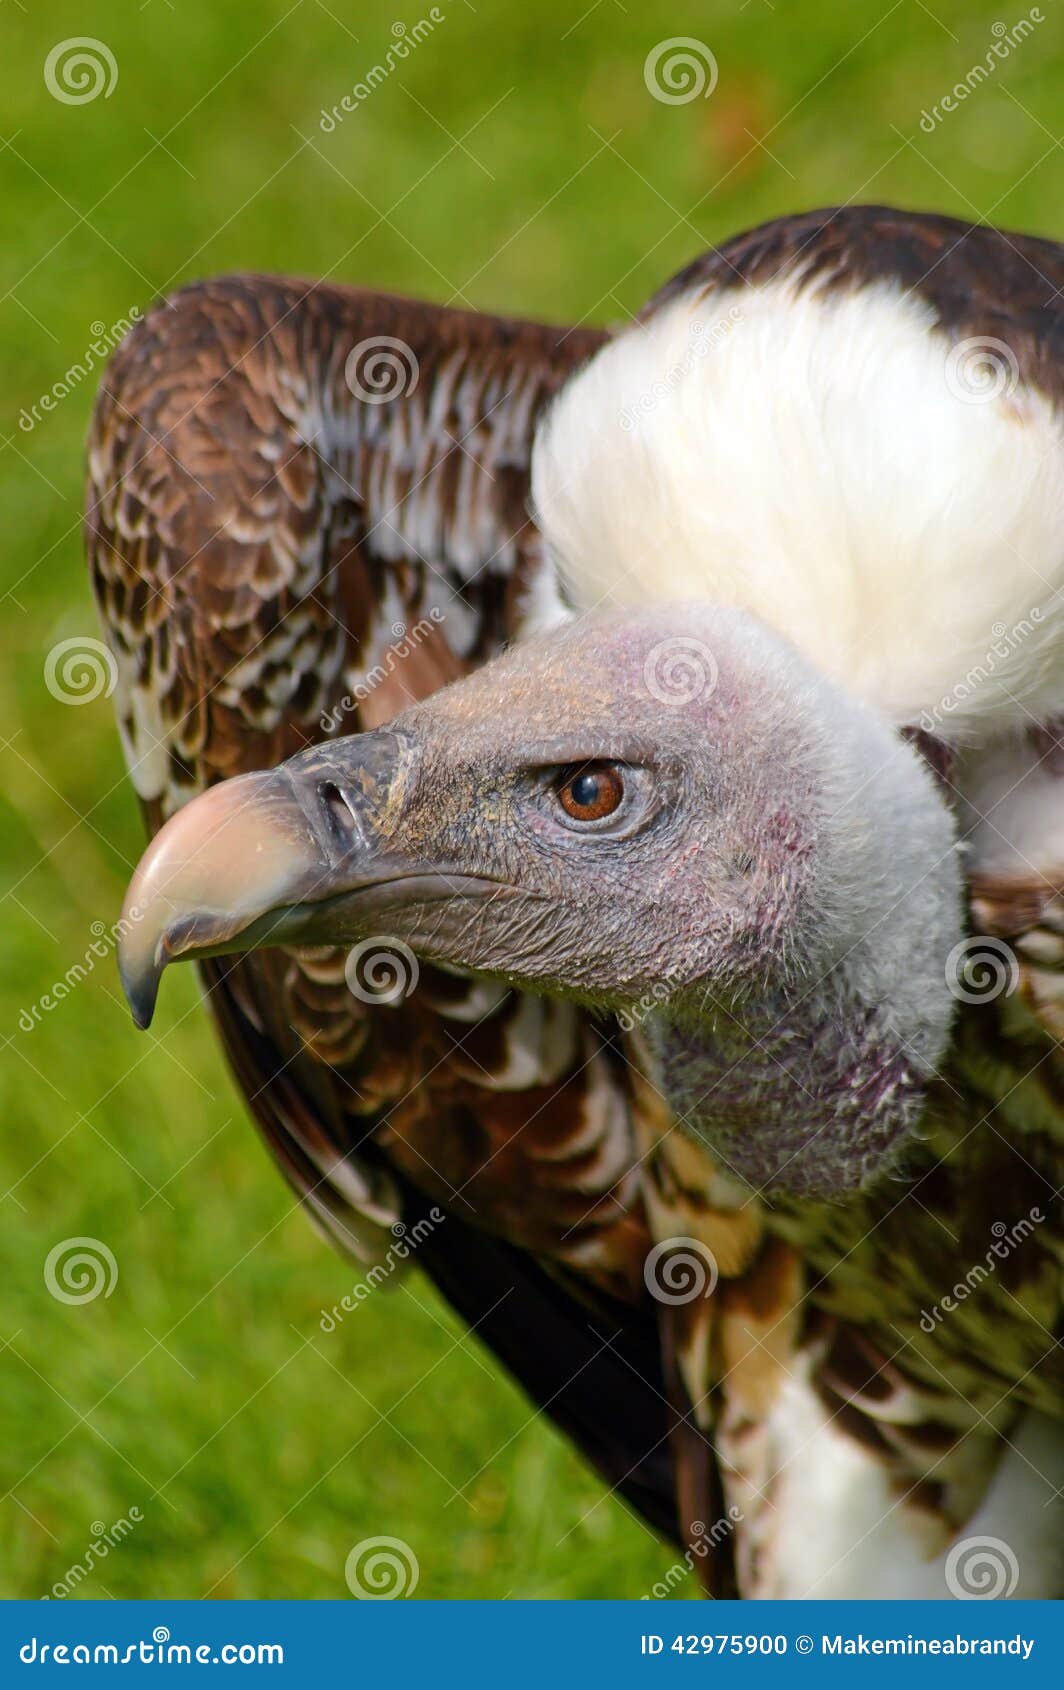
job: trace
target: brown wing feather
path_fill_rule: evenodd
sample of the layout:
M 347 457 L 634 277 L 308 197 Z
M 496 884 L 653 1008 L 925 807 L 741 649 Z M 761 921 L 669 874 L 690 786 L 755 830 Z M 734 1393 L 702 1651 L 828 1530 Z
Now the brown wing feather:
M 354 732 L 494 651 L 515 629 L 541 558 L 527 511 L 527 463 L 534 417 L 560 379 L 599 339 L 435 309 L 398 300 L 265 278 L 236 278 L 191 288 L 152 312 L 116 355 L 101 393 L 90 449 L 89 533 L 96 591 L 122 667 L 121 715 L 135 782 L 154 824 L 194 789 L 247 768 L 267 766 L 330 731 Z M 630 1132 L 622 1087 L 572 1010 L 545 1013 L 503 993 L 470 1022 L 441 978 L 397 1011 L 373 1011 L 350 993 L 339 953 L 292 954 L 245 963 L 242 973 L 267 981 L 266 1000 L 284 1005 L 275 1036 L 285 1054 L 295 1039 L 334 1075 L 335 1110 L 363 1137 L 383 1120 L 397 1159 L 421 1171 L 433 1195 L 461 1196 L 471 1214 L 479 1191 L 481 1223 L 510 1230 L 518 1243 L 575 1248 L 599 1225 L 609 1233 L 622 1209 L 580 1220 L 565 1190 L 577 1177 L 557 1148 L 566 1131 L 579 1136 L 587 1196 L 593 1194 L 595 1158 L 605 1192 L 624 1174 L 621 1158 L 603 1145 Z M 534 1238 L 521 1236 L 522 1216 L 495 1211 L 513 1180 L 518 1160 L 545 1201 L 558 1189 L 559 1212 L 536 1215 Z M 525 1058 L 522 1091 L 505 1090 L 509 1032 L 520 1015 Z M 561 1088 L 549 1112 L 542 1087 Z M 391 374 L 398 390 L 380 399 Z
M 119 717 L 133 778 L 152 827 L 200 786 L 280 759 L 317 738 L 374 725 L 491 654 L 518 630 L 544 573 L 538 534 L 527 516 L 528 465 L 534 420 L 561 380 L 603 337 L 455 312 L 355 291 L 247 275 L 191 287 L 154 309 L 117 352 L 100 394 L 90 442 L 87 529 L 93 583 L 120 668 Z M 473 1313 L 497 1351 L 659 1529 L 677 1530 L 669 1405 L 643 1265 L 650 1242 L 638 1175 L 631 1071 L 596 1024 L 576 1008 L 486 989 L 428 969 L 402 1009 L 367 1006 L 347 989 L 342 951 L 275 951 L 204 966 L 211 1001 L 233 1069 L 282 1168 L 318 1225 L 341 1247 L 369 1256 L 390 1239 L 390 1224 L 432 1198 L 449 1214 L 422 1260 L 458 1306 Z M 504 1340 L 487 1294 L 502 1263 L 509 1279 L 494 1290 L 522 1338 Z M 464 1286 L 456 1266 L 480 1260 L 480 1286 Z M 536 1260 L 551 1263 L 560 1288 L 547 1296 Z M 507 1240 L 508 1250 L 491 1253 L 483 1234 Z M 591 1338 L 594 1309 L 610 1342 Z

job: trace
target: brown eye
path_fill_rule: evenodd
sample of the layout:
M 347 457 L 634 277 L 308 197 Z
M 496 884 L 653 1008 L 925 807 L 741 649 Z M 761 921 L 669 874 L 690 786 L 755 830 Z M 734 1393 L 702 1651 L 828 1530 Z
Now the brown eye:
M 558 790 L 559 801 L 566 814 L 573 819 L 584 822 L 591 822 L 605 818 L 618 809 L 624 795 L 624 784 L 619 771 L 609 764 L 584 768 L 564 779 Z

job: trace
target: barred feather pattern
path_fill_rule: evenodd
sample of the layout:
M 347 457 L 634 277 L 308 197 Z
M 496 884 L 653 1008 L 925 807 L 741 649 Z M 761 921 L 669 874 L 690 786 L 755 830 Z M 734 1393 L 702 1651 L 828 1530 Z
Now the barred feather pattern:
M 671 1512 L 683 1542 L 693 1521 L 730 1498 L 744 1518 L 736 1554 L 744 1594 L 756 1594 L 779 1482 L 766 1418 L 800 1356 L 844 1432 L 874 1452 L 906 1507 L 944 1538 L 969 1517 L 992 1474 L 1001 1441 L 1027 1405 L 1060 1415 L 1062 1362 L 1059 1185 L 1064 1076 L 1057 1044 L 1061 1002 L 1055 897 L 990 875 L 974 887 L 973 922 L 1016 942 L 1023 989 L 1000 1002 L 967 1007 L 903 1179 L 837 1205 L 779 1203 L 772 1210 L 711 1165 L 674 1124 L 637 1037 L 570 1005 L 534 999 L 428 968 L 401 1009 L 363 1004 L 347 988 L 338 950 L 271 951 L 203 965 L 214 1014 L 240 1084 L 284 1172 L 315 1222 L 341 1247 L 367 1259 L 416 1188 L 473 1228 L 547 1265 L 585 1324 L 589 1308 L 661 1329 L 662 1373 L 650 1390 L 676 1397 Z M 537 419 L 561 384 L 605 338 L 391 299 L 357 290 L 249 275 L 191 286 L 156 306 L 117 352 L 99 395 L 90 442 L 86 520 L 93 585 L 121 678 L 115 702 L 132 780 L 151 828 L 204 785 L 382 721 L 563 611 L 528 507 L 529 458 Z M 698 1238 L 720 1267 L 713 1295 L 679 1308 L 652 1299 L 643 1271 L 654 1239 Z M 1006 1226 L 1037 1208 L 1046 1218 L 950 1319 L 923 1318 Z M 812 237 L 801 219 L 708 260 L 754 285 L 775 251 Z M 360 347 L 397 342 L 411 353 L 416 378 L 383 402 L 362 376 Z M 859 282 L 867 222 L 848 213 L 829 217 L 834 263 L 849 239 Z M 604 1441 L 624 1424 L 624 1403 L 602 1405 Z M 623 1488 L 623 1465 L 584 1449 Z

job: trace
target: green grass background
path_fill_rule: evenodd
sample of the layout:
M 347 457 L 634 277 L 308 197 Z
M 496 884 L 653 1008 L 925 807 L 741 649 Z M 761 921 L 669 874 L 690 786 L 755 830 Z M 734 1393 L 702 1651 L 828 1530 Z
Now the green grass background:
M 0 631 L 0 1039 L 0 1593 L 42 1596 L 105 1528 L 137 1507 L 144 1521 L 79 1588 L 84 1596 L 344 1597 L 344 1559 L 354 1542 L 382 1533 L 405 1539 L 419 1559 L 424 1597 L 639 1596 L 674 1560 L 596 1481 L 485 1358 L 418 1277 L 369 1299 L 329 1338 L 315 1324 L 354 1279 L 293 1210 L 223 1069 L 190 971 L 174 971 L 150 1037 L 132 1031 L 109 959 L 29 1032 L 19 1018 L 113 920 L 142 839 L 105 698 L 79 709 L 55 702 L 42 683 L 46 655 L 58 640 L 96 632 L 78 537 L 82 444 L 94 383 L 86 380 L 29 434 L 17 419 L 82 354 L 94 331 L 184 280 L 237 267 L 286 270 L 557 319 L 619 320 L 702 245 L 772 215 L 821 203 L 877 198 L 1064 236 L 1064 157 L 1056 140 L 1064 59 L 1058 0 L 1044 0 L 1036 35 L 929 136 L 918 120 L 1025 11 L 936 0 L 848 7 L 807 0 L 689 5 L 629 0 L 446 3 L 443 24 L 329 137 L 316 128 L 319 109 L 333 105 L 429 7 L 330 0 L 191 0 L 28 5 L 8 0 L 1 11 L 0 492 L 4 597 Z M 81 1234 L 105 1240 L 120 1268 L 113 1295 L 82 1306 L 59 1304 L 44 1288 L 43 1263 L 54 1243 Z M 671 107 L 648 97 L 642 65 L 656 42 L 682 34 L 706 42 L 720 65 L 714 96 Z M 51 46 L 85 33 L 107 42 L 120 72 L 111 97 L 72 107 L 50 97 L 41 72 Z

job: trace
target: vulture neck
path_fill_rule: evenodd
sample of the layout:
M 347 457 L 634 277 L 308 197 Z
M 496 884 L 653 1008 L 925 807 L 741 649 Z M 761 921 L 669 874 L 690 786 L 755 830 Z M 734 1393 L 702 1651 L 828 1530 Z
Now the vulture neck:
M 910 1042 L 888 1007 L 872 1002 L 862 983 L 861 958 L 854 956 L 822 978 L 762 996 L 730 1002 L 697 991 L 655 1016 L 648 1030 L 662 1085 L 681 1130 L 705 1142 L 723 1168 L 759 1192 L 783 1191 L 804 1197 L 833 1197 L 859 1188 L 893 1162 L 918 1121 L 932 1067 L 926 1055 L 926 1028 L 915 1028 Z
M 918 751 L 889 734 L 877 743 L 878 729 L 855 710 L 849 717 L 849 738 L 838 733 L 824 779 L 835 788 L 816 833 L 817 870 L 806 908 L 792 922 L 784 949 L 771 939 L 754 975 L 736 986 L 716 967 L 683 987 L 646 1018 L 661 1085 L 682 1130 L 704 1140 L 722 1166 L 762 1193 L 776 1190 L 806 1197 L 836 1197 L 855 1191 L 894 1166 L 919 1122 L 927 1089 L 948 1049 L 966 964 L 960 868 L 953 817 Z

